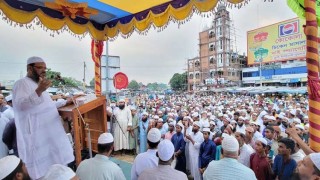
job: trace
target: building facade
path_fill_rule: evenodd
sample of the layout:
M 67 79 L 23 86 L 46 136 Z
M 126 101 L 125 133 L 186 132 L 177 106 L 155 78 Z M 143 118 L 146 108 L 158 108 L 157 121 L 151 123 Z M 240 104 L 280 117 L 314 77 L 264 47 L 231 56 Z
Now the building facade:
M 220 4 L 214 17 L 213 22 L 211 27 L 199 33 L 199 56 L 188 60 L 188 90 L 190 91 L 203 89 L 204 90 L 209 90 L 216 87 L 220 86 L 233 85 L 239 85 L 241 78 L 241 68 L 246 62 L 246 56 L 237 54 L 232 47 L 231 22 L 229 13 L 224 5 Z

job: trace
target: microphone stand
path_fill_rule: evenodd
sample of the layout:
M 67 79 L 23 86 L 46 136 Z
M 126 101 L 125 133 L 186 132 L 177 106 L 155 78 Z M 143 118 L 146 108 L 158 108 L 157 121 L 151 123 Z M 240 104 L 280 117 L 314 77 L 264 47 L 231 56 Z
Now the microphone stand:
M 87 132 L 88 145 L 90 158 L 92 158 L 92 150 L 91 139 L 91 135 L 89 125 L 89 123 L 86 123 L 78 107 L 78 105 L 74 99 L 72 95 L 71 97 L 72 101 L 73 102 L 78 113 L 80 118 L 84 125 L 85 129 Z

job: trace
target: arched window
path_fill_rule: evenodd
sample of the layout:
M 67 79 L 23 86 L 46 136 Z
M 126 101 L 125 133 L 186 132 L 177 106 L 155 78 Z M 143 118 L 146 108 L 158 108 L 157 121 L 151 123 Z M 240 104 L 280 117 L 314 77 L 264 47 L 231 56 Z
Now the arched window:
M 209 56 L 209 64 L 215 64 L 215 61 L 212 55 L 210 58 Z
M 198 61 L 195 62 L 195 67 L 196 67 L 200 66 L 200 62 Z
M 210 31 L 209 32 L 209 38 L 213 38 L 214 36 L 214 31 L 212 30 Z
M 189 79 L 193 79 L 193 74 L 190 74 L 189 77 Z
M 200 74 L 198 73 L 195 74 L 196 79 L 200 79 Z

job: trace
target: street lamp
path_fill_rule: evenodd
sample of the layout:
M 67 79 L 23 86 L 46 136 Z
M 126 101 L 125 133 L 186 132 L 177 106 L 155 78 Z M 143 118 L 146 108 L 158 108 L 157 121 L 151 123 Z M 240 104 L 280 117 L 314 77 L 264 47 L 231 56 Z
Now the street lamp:
M 263 58 L 267 57 L 268 53 L 268 49 L 260 48 L 258 49 L 254 52 L 254 55 L 257 60 L 258 59 L 259 59 L 260 67 L 260 87 L 262 87 L 262 64 Z

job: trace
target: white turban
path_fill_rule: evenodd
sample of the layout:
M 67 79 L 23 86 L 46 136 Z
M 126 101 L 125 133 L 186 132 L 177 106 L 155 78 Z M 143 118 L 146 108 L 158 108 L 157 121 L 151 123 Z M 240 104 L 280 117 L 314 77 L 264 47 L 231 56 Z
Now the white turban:
M 222 141 L 222 149 L 226 151 L 233 152 L 237 152 L 239 149 L 239 144 L 236 138 L 232 136 L 225 136 L 223 140 Z
M 44 177 L 43 180 L 69 180 L 76 176 L 76 175 L 69 167 L 58 164 L 53 164 L 55 165 L 52 165 Z

